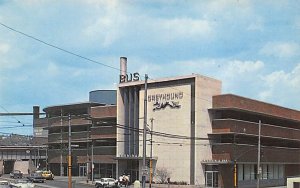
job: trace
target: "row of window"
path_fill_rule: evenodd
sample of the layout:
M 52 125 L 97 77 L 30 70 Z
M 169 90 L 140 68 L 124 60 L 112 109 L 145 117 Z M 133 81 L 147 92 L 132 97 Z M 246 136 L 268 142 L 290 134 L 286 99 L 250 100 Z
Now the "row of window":
M 278 164 L 264 164 L 262 165 L 261 166 L 261 179 L 279 179 L 284 178 L 284 165 Z M 255 164 L 238 164 L 238 179 L 239 181 L 248 180 L 253 180 L 257 179 L 257 165 Z
M 94 167 L 94 177 L 95 179 L 111 177 L 116 178 L 116 164 L 108 164 L 102 163 L 98 164 L 96 163 Z
M 29 150 L 27 151 L 29 152 L 23 151 L 12 150 L 10 151 L 0 151 L 0 160 L 9 160 L 22 159 L 26 159 L 39 158 L 46 155 L 44 150 L 35 151 L 31 151 L 31 154 Z

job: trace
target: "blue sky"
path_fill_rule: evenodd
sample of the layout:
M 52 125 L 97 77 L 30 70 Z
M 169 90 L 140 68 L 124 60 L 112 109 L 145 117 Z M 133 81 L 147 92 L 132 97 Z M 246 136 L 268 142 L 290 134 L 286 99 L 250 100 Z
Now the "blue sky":
M 128 59 L 128 72 L 138 72 L 142 75 L 147 73 L 151 79 L 196 73 L 222 80 L 223 88 L 223 93 L 231 93 L 299 110 L 300 102 L 300 2 L 295 0 L 205 0 L 201 1 L 197 0 L 182 1 L 174 0 L 126 0 L 122 1 L 112 0 L 58 0 L 54 1 L 40 0 L 0 0 L 0 22 L 15 29 L 59 47 L 112 67 L 119 68 L 119 58 L 125 55 Z M 32 112 L 32 105 L 40 105 L 42 109 L 47 106 L 70 103 L 87 101 L 89 91 L 100 89 L 116 89 L 119 71 L 87 61 L 42 44 L 8 29 L 0 25 L 0 106 L 0 112 Z M 32 117 L 0 117 L 0 127 L 0 132 L 24 134 L 32 134 L 32 128 L 28 127 L 15 128 L 1 128 L 14 125 L 21 126 L 18 120 L 25 124 L 32 124 Z

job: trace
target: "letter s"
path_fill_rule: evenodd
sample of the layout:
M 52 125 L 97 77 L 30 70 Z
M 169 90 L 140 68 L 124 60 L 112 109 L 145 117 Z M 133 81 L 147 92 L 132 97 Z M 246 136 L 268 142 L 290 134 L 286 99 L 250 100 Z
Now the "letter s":
M 133 76 L 133 81 L 139 81 L 139 73 L 134 73 Z

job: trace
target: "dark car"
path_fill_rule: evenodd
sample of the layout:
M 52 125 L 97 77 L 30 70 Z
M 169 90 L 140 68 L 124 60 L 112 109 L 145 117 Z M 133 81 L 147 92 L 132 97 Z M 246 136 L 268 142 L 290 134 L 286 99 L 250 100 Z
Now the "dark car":
M 45 182 L 45 178 L 43 177 L 41 173 L 34 173 L 27 177 L 28 180 L 34 183 L 44 183 Z
M 23 177 L 23 173 L 19 170 L 15 170 L 11 172 L 10 175 L 11 178 L 22 178 Z

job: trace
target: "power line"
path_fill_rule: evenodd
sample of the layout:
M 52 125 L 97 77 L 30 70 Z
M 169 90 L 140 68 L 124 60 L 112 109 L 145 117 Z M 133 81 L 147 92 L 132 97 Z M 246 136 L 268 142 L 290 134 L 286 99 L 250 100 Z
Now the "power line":
M 152 131 L 152 134 L 156 136 L 166 137 L 169 138 L 182 139 L 186 139 L 190 140 L 188 139 L 203 140 L 216 140 L 211 138 L 197 137 L 192 137 L 181 135 L 175 134 L 163 133 L 165 132 Z M 136 132 L 143 133 L 143 129 L 135 128 L 120 124 L 116 124 L 111 126 L 116 126 L 116 128 L 126 129 L 127 130 L 131 130 Z
M 5 24 L 0 22 L 1 25 L 6 28 L 12 31 L 20 34 L 27 37 L 32 39 L 43 44 L 51 47 L 69 54 L 85 60 L 90 62 L 104 66 L 115 70 L 121 71 L 120 69 L 97 61 L 84 56 L 73 52 L 65 49 L 63 48 L 49 43 L 31 35 L 25 33 L 19 30 L 13 28 Z M 197 98 L 211 102 L 211 100 L 203 99 L 205 98 L 195 97 L 196 98 Z M 182 92 L 184 92 L 180 90 L 173 87 L 171 87 L 172 89 L 177 90 Z M 157 80 L 152 79 L 148 79 L 150 80 L 155 81 Z
M 18 119 L 14 116 L 11 116 L 11 118 L 15 119 L 17 122 L 16 123 L 22 124 L 24 127 L 24 124 Z M 0 106 L 1 108 L 9 114 L 11 113 L 5 108 L 1 105 Z
M 27 126 L 29 125 L 25 125 L 21 126 L 11 126 L 1 127 L 0 125 L 0 129 L 8 129 L 15 128 L 28 127 L 33 127 L 31 125 Z
M 25 33 L 21 31 L 15 29 L 5 24 L 0 22 L 0 26 L 1 25 L 6 28 L 12 31 L 20 34 L 34 40 L 43 44 L 51 47 L 64 52 L 77 57 L 93 63 L 101 65 L 112 69 L 120 71 L 120 69 L 112 66 L 108 65 L 105 64 L 94 60 L 83 56 L 79 54 L 73 52 L 62 48 L 60 47 L 49 43 L 31 35 Z
M 12 31 L 20 34 L 34 40 L 43 44 L 51 47 L 61 51 L 77 57 L 93 63 L 101 65 L 112 69 L 120 71 L 120 69 L 115 67 L 111 66 L 105 64 L 92 59 L 88 58 L 84 56 L 73 52 L 65 49 L 61 47 L 51 44 L 48 42 L 42 40 L 38 38 L 23 32 L 19 30 L 13 28 L 5 24 L 0 22 L 1 25 L 6 28 Z M 204 100 L 208 102 L 210 102 L 212 101 L 204 98 L 203 98 L 195 96 L 195 98 L 200 98 L 198 99 Z M 174 87 L 170 87 L 170 88 L 175 90 L 180 91 L 189 96 L 189 94 L 187 94 L 184 92 Z M 150 80 L 157 81 L 153 79 L 152 79 Z

